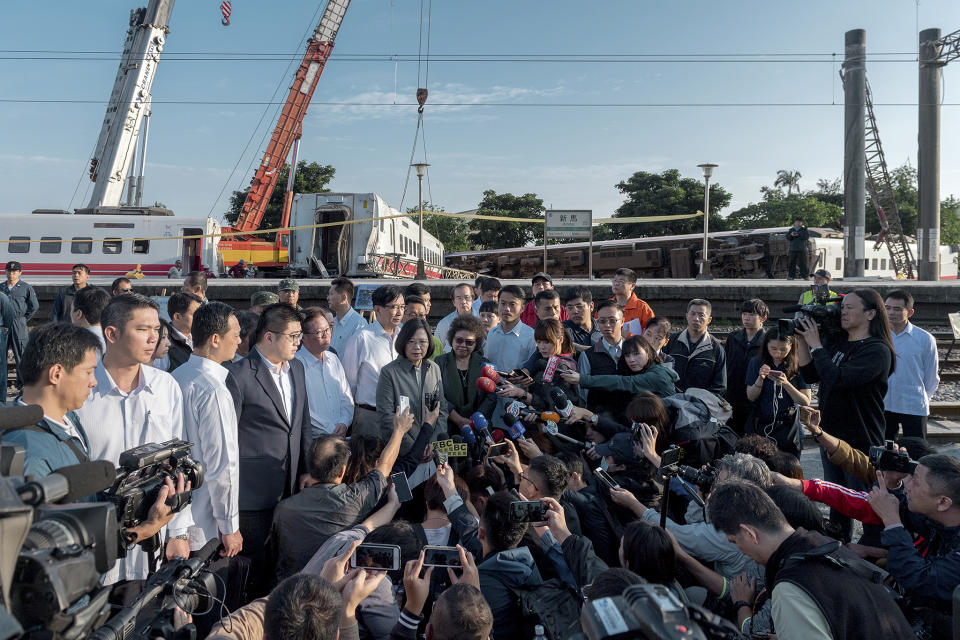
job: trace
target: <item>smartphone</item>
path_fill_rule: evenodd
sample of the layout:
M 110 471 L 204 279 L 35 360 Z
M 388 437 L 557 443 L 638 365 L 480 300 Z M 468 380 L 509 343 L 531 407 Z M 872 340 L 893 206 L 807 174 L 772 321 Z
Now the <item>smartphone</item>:
M 410 399 L 406 396 L 400 396 L 399 401 L 399 410 L 401 414 L 402 414 L 408 411 L 410 407 Z
M 462 567 L 459 551 L 456 547 L 448 546 L 438 546 L 426 545 L 423 547 L 424 555 L 424 561 L 423 566 L 463 568 Z
M 546 514 L 548 510 L 547 504 L 539 501 L 513 501 L 510 505 L 510 517 L 513 522 L 542 522 L 546 520 Z
M 441 452 L 435 449 L 433 455 L 434 463 L 439 467 L 447 464 L 448 460 L 447 454 Z
M 491 445 L 488 449 L 488 457 L 492 457 L 509 454 L 509 446 L 504 442 L 497 444 Z
M 405 472 L 398 472 L 390 476 L 390 480 L 395 487 L 398 498 L 401 503 L 409 501 L 413 499 L 412 493 L 407 476 Z
M 350 568 L 361 568 L 371 570 L 400 570 L 400 548 L 396 545 L 370 544 L 360 544 L 351 556 L 350 561 Z
M 784 378 L 785 377 L 783 372 L 781 371 L 775 370 L 771 370 L 768 374 L 769 377 L 779 380 Z
M 609 489 L 614 488 L 619 489 L 620 485 L 615 480 L 606 470 L 599 468 L 594 469 L 594 474 L 597 479 Z
M 672 445 L 664 450 L 661 456 L 661 467 L 664 467 L 676 464 L 683 458 L 683 449 L 675 445 Z

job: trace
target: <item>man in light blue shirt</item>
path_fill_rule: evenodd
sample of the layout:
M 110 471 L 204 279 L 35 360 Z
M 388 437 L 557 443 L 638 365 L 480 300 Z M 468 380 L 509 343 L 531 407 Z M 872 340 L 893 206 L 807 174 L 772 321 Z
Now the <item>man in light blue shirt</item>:
M 502 289 L 502 284 L 497 278 L 480 276 L 477 281 L 476 288 L 477 292 L 472 307 L 472 311 L 473 315 L 479 317 L 479 311 L 480 305 L 484 302 L 490 301 L 497 302 L 499 294 Z
M 896 371 L 889 377 L 887 392 L 883 400 L 886 425 L 885 439 L 895 440 L 901 427 L 905 436 L 926 438 L 929 404 L 939 385 L 937 347 L 935 338 L 929 333 L 913 325 L 908 321 L 915 313 L 913 296 L 907 290 L 895 290 L 888 294 L 885 301 L 886 310 L 891 327 L 891 335 L 896 356 Z
M 498 303 L 501 322 L 488 333 L 484 348 L 484 354 L 487 360 L 494 364 L 495 368 L 499 371 L 509 372 L 522 366 L 537 349 L 533 329 L 520 321 L 524 300 L 524 292 L 519 286 L 507 285 L 501 290 Z M 500 398 L 493 420 L 495 426 L 503 426 L 502 416 L 505 404 L 504 398 Z
M 472 287 L 466 283 L 459 283 L 452 288 L 452 298 L 454 310 L 439 321 L 434 332 L 434 336 L 440 340 L 443 347 L 443 353 L 449 352 L 451 348 L 447 335 L 452 324 L 455 319 L 460 316 L 468 316 L 472 315 L 471 306 L 473 302 L 473 294 Z
M 353 396 L 344 370 L 337 356 L 329 351 L 331 336 L 330 326 L 319 307 L 308 307 L 304 312 L 302 348 L 295 355 L 304 365 L 308 400 L 313 437 L 331 433 L 340 436 L 345 435 L 353 420 L 354 410 Z
M 361 314 L 354 310 L 351 306 L 355 291 L 355 287 L 351 280 L 344 277 L 333 279 L 327 295 L 328 306 L 334 314 L 333 334 L 330 343 L 330 349 L 341 357 L 345 352 L 346 345 L 349 339 L 368 324 Z

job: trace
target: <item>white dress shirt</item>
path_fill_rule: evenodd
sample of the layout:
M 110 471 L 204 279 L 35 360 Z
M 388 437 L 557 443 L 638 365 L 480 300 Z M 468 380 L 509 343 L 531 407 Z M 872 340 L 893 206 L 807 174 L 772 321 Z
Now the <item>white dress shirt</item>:
M 342 361 L 349 339 L 368 325 L 363 316 L 351 307 L 342 320 L 334 316 L 333 330 L 330 345 L 340 357 Z
M 396 359 L 395 341 L 400 331 L 400 325 L 396 328 L 392 335 L 388 335 L 378 320 L 374 321 L 353 336 L 347 344 L 341 359 L 345 373 L 356 403 L 375 407 L 377 385 L 381 368 Z
M 92 325 L 86 328 L 92 333 L 97 336 L 101 344 L 102 350 L 100 355 L 102 356 L 106 349 L 105 340 L 103 336 L 103 328 L 99 325 Z
M 329 351 L 324 351 L 319 359 L 306 348 L 301 348 L 295 356 L 304 364 L 307 393 L 313 436 L 332 433 L 338 424 L 350 425 L 353 420 L 354 409 L 353 396 L 344 370 L 337 356 Z
M 257 349 L 257 352 L 267 366 L 270 375 L 276 385 L 281 397 L 288 420 L 289 425 L 293 422 L 294 401 L 293 396 L 293 380 L 289 362 L 284 361 L 279 366 L 272 363 L 261 353 Z
M 505 331 L 502 322 L 490 330 L 484 345 L 484 355 L 487 361 L 492 362 L 497 370 L 508 372 L 523 366 L 536 350 L 536 345 L 533 328 L 518 320 L 515 326 L 510 331 Z M 503 426 L 502 416 L 506 405 L 505 399 L 501 397 L 498 401 L 498 406 L 494 416 L 493 425 L 499 427 Z
M 932 335 L 908 322 L 903 332 L 899 334 L 891 332 L 896 358 L 895 372 L 888 378 L 888 388 L 884 400 L 884 407 L 886 411 L 911 415 L 925 416 L 929 415 L 929 404 L 938 387 L 940 380 L 938 374 L 938 355 L 936 341 Z
M 171 324 L 170 329 L 192 350 L 193 348 L 193 344 L 192 337 L 186 335 L 182 333 Z
M 182 410 L 183 402 L 180 387 L 170 374 L 148 366 L 141 366 L 136 387 L 127 394 L 118 388 L 101 361 L 95 371 L 97 386 L 91 392 L 84 404 L 76 413 L 87 434 L 89 443 L 89 459 L 94 460 L 106 460 L 118 466 L 121 452 L 146 444 L 178 439 L 186 440 Z M 118 560 L 113 568 L 104 575 L 103 584 L 112 584 L 120 580 L 142 580 L 147 578 L 149 571 L 147 554 L 138 546 L 127 552 L 127 558 Z M 171 536 L 186 534 L 193 523 L 190 506 L 174 516 L 167 529 Z
M 207 358 L 191 354 L 189 359 L 171 374 L 180 386 L 183 395 L 184 423 L 188 441 L 194 443 L 192 457 L 204 465 L 204 484 L 193 492 L 191 509 L 195 525 L 189 529 L 191 551 L 199 550 L 209 540 L 218 538 L 220 533 L 229 534 L 239 530 L 239 456 L 236 414 L 232 396 L 225 384 L 228 372 L 225 367 Z
M 438 323 L 434 332 L 434 336 L 440 340 L 443 346 L 443 352 L 446 353 L 451 350 L 451 345 L 448 341 L 448 336 L 449 330 L 453 322 L 458 316 L 458 312 L 455 310 L 441 319 Z

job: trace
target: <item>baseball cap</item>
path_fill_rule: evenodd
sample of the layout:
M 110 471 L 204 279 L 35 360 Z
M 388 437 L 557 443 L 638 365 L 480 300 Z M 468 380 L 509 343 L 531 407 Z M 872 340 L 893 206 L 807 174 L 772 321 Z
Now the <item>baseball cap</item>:
M 614 435 L 606 442 L 596 445 L 594 451 L 602 456 L 613 456 L 615 464 L 638 464 L 642 461 L 635 454 L 633 448 L 633 439 L 631 433 L 621 432 Z
M 245 264 L 245 260 L 244 259 L 240 259 L 238 262 L 238 264 Z
M 22 266 L 20 262 L 16 261 L 10 261 L 6 263 L 5 270 L 8 271 L 22 271 Z
M 544 272 L 538 272 L 532 277 L 531 282 L 535 284 L 537 280 L 542 279 L 547 281 L 553 284 L 552 277 L 548 274 Z
M 285 278 L 279 281 L 278 291 L 299 291 L 299 285 L 297 280 L 290 278 Z
M 278 301 L 278 295 L 275 293 L 267 291 L 257 291 L 250 297 L 250 306 L 265 306 L 277 303 Z
M 810 277 L 819 277 L 828 279 L 832 279 L 832 275 L 828 270 L 824 269 L 819 269 L 813 273 Z

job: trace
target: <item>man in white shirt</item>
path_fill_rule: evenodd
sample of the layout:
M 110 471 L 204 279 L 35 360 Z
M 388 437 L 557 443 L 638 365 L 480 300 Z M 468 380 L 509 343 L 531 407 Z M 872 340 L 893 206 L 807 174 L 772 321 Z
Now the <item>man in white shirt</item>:
M 194 492 L 191 508 L 195 525 L 189 529 L 191 551 L 198 551 L 210 539 L 220 539 L 224 546 L 223 555 L 233 557 L 241 550 L 243 541 L 239 528 L 239 454 L 237 436 L 237 418 L 232 396 L 226 385 L 228 371 L 221 363 L 232 360 L 240 342 L 240 326 L 232 306 L 219 302 L 211 302 L 200 308 L 194 316 L 192 331 L 195 347 L 187 362 L 180 366 L 172 375 L 182 390 L 184 422 L 188 441 L 193 442 L 192 457 L 204 465 L 204 484 Z
M 343 359 L 348 340 L 368 324 L 361 314 L 360 314 L 350 306 L 355 293 L 354 283 L 345 277 L 340 277 L 333 280 L 327 295 L 328 306 L 335 315 L 330 348 Z
M 72 324 L 85 328 L 98 337 L 103 350 L 106 350 L 101 323 L 101 315 L 103 310 L 111 300 L 110 294 L 102 288 L 89 286 L 77 292 L 71 309 L 70 316 Z
M 433 335 L 441 341 L 445 353 L 450 351 L 451 347 L 447 340 L 449 329 L 452 323 L 458 316 L 462 316 L 466 317 L 472 315 L 473 294 L 471 285 L 464 283 L 459 283 L 453 287 L 451 294 L 454 310 L 439 321 Z
M 88 435 L 90 460 L 106 460 L 118 466 L 121 452 L 146 444 L 185 438 L 182 409 L 183 399 L 179 386 L 169 373 L 144 365 L 152 362 L 160 327 L 157 302 L 136 293 L 113 297 L 102 313 L 101 322 L 107 349 L 95 371 L 97 385 L 81 408 L 76 412 Z M 136 546 L 104 576 L 104 584 L 129 583 L 114 591 L 121 602 L 134 597 L 151 571 L 146 552 Z M 187 537 L 188 528 L 194 524 L 189 506 L 174 517 L 168 528 L 169 539 L 166 544 L 166 558 L 188 557 L 190 552 Z
M 524 300 L 524 292 L 519 286 L 509 285 L 502 288 L 499 295 L 498 305 L 501 323 L 489 330 L 484 347 L 484 354 L 486 359 L 494 364 L 495 368 L 500 371 L 510 372 L 522 366 L 536 350 L 533 328 L 520 321 Z M 500 427 L 503 423 L 502 416 L 506 401 L 499 397 L 497 410 L 494 415 L 494 425 Z
M 174 264 L 168 271 L 168 278 L 182 278 L 182 261 L 178 259 Z
M 502 289 L 502 284 L 497 278 L 480 276 L 476 288 L 478 292 L 473 303 L 472 308 L 473 315 L 479 317 L 479 309 L 481 304 L 488 301 L 498 302 L 499 293 Z
M 926 438 L 929 404 L 939 385 L 937 347 L 935 338 L 929 333 L 913 325 L 909 320 L 915 313 L 913 296 L 907 290 L 895 290 L 888 294 L 885 301 L 886 312 L 891 326 L 891 335 L 896 356 L 895 372 L 889 377 L 887 391 L 883 400 L 886 425 L 886 439 L 895 440 L 901 427 L 905 436 Z
M 372 298 L 376 320 L 354 335 L 347 344 L 342 355 L 342 362 L 356 405 L 354 418 L 353 435 L 379 435 L 379 421 L 376 409 L 376 392 L 381 368 L 396 358 L 395 341 L 398 334 L 405 308 L 405 302 L 401 289 L 394 285 L 384 285 L 373 291 Z
M 331 336 L 331 328 L 320 307 L 308 307 L 304 312 L 302 348 L 298 351 L 296 356 L 304 365 L 313 437 L 332 433 L 338 436 L 344 436 L 353 420 L 354 409 L 353 396 L 343 368 L 336 354 L 329 351 Z
M 189 273 L 184 280 L 181 291 L 185 293 L 191 293 L 199 297 L 205 302 L 207 299 L 205 293 L 208 286 L 208 279 L 206 273 L 202 270 L 197 270 Z

